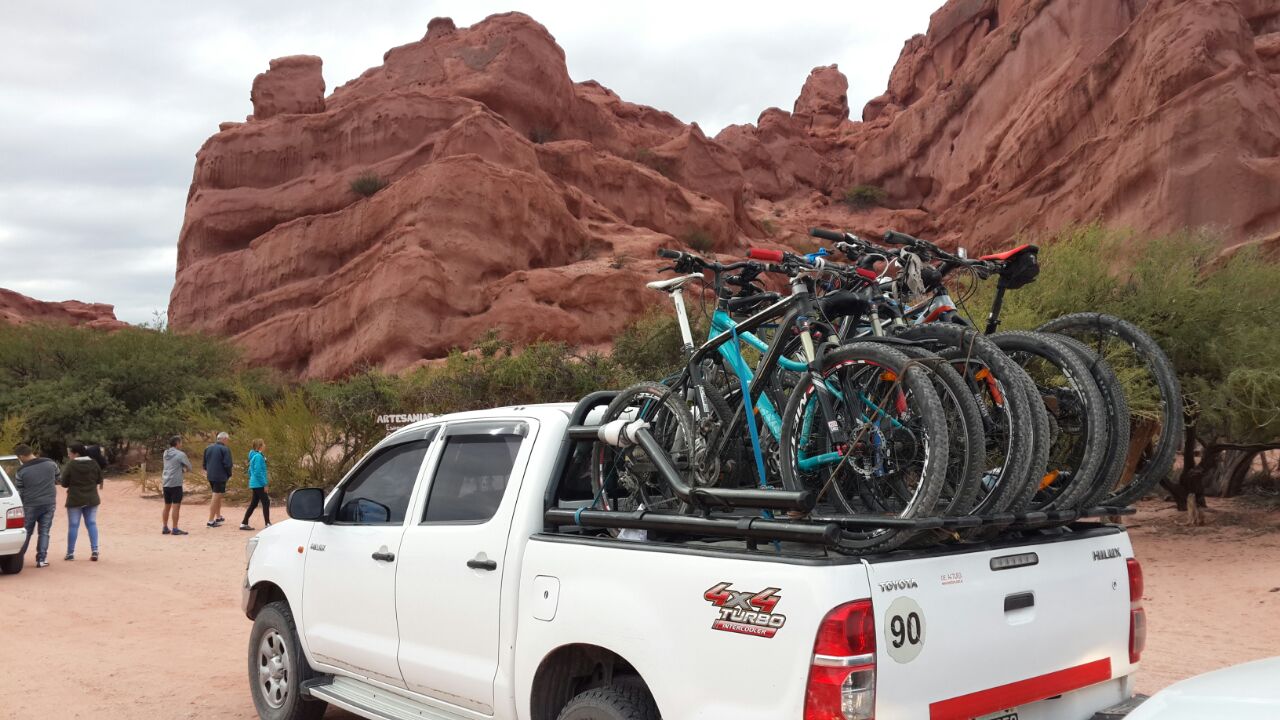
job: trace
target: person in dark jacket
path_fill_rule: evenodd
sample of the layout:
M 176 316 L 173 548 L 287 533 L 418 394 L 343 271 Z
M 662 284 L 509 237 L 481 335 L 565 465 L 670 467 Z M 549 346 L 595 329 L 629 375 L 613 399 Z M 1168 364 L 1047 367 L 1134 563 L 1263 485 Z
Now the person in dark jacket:
M 97 462 L 87 455 L 84 444 L 74 443 L 67 448 L 70 459 L 64 466 L 59 479 L 60 484 L 67 489 L 65 504 L 69 523 L 67 549 L 65 560 L 73 561 L 80 524 L 83 519 L 90 539 L 93 561 L 99 561 L 99 540 L 97 518 L 100 502 L 99 489 L 103 484 L 102 471 Z
M 24 557 L 31 539 L 38 525 L 38 538 L 36 552 L 36 568 L 48 567 L 47 557 L 51 531 L 56 505 L 56 488 L 59 472 L 56 462 L 48 458 L 36 457 L 31 447 L 20 443 L 13 451 L 22 464 L 15 473 L 15 483 L 23 502 L 27 537 L 20 552 Z
M 224 493 L 233 468 L 232 455 L 228 447 L 229 435 L 225 432 L 219 432 L 215 444 L 208 446 L 204 452 L 202 464 L 212 493 L 207 527 L 214 528 L 220 526 L 225 520 L 220 513 Z

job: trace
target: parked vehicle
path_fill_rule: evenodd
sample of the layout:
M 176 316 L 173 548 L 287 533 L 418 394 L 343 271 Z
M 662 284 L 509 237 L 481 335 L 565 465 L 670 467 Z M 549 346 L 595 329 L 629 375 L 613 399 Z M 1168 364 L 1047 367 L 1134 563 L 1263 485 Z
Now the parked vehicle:
M 836 520 L 761 518 L 759 508 L 812 500 L 787 490 L 690 487 L 645 425 L 624 418 L 603 426 L 592 424 L 616 393 L 600 393 L 579 403 L 500 408 L 433 418 L 399 430 L 380 443 L 331 491 L 300 489 L 289 497 L 290 518 L 249 540 L 242 606 L 253 624 L 246 659 L 252 697 L 263 720 L 318 718 L 329 703 L 370 719 L 632 720 L 730 718 L 737 720 L 898 720 L 983 717 L 1010 720 L 1084 720 L 1128 702 L 1145 640 L 1141 569 L 1123 527 L 1099 522 L 1005 525 L 999 535 L 966 544 L 874 552 L 850 549 Z M 639 446 L 691 514 L 595 509 L 592 463 L 596 441 L 615 447 Z
M 1180 681 L 1156 693 L 1128 716 L 1129 720 L 1202 720 L 1206 718 L 1229 718 L 1233 720 L 1273 720 L 1280 716 L 1280 686 L 1275 682 L 1280 675 L 1280 657 L 1272 657 L 1217 670 Z
M 22 501 L 7 471 L 17 459 L 12 456 L 2 456 L 0 460 L 0 516 L 3 520 L 3 524 L 0 528 L 0 573 L 13 574 L 20 573 L 24 565 L 24 556 L 20 554 L 26 539 L 25 516 Z

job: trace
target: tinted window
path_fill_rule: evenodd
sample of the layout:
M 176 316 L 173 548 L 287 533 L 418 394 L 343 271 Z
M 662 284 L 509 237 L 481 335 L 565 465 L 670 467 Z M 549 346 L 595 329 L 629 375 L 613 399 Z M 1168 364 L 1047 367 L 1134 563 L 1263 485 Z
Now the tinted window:
M 337 517 L 338 522 L 361 524 L 403 523 L 420 468 L 430 444 L 429 440 L 390 447 L 368 462 L 344 488 Z
M 524 435 L 524 428 L 508 426 L 481 434 L 462 434 L 449 436 L 432 484 L 424 516 L 424 522 L 460 521 L 465 522 L 485 522 L 493 516 L 502 500 Z

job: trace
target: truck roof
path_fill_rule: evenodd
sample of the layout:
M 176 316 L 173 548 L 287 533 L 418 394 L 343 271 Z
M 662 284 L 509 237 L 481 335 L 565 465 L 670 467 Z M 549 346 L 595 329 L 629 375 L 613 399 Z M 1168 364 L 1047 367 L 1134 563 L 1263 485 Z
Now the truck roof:
M 479 420 L 509 416 L 513 414 L 525 415 L 538 419 L 552 417 L 568 419 L 576 404 L 566 403 L 544 403 L 507 406 L 445 414 L 417 421 L 389 433 L 388 437 L 393 437 L 402 433 L 408 433 L 428 426 L 446 422 L 468 420 Z

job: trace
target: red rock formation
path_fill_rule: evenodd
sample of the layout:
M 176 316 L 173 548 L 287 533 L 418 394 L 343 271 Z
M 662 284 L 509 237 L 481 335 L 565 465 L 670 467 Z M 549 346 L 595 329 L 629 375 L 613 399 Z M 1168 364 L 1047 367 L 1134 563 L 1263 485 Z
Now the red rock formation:
M 1003 245 L 1015 234 L 1097 219 L 1145 232 L 1213 224 L 1229 242 L 1280 234 L 1280 10 L 1273 0 L 951 0 L 933 14 L 928 32 L 907 41 L 884 94 L 866 105 L 860 122 L 849 119 L 846 79 L 834 65 L 813 70 L 791 111 L 767 108 L 755 124 L 728 126 L 713 139 L 662 111 L 625 102 L 599 83 L 570 81 L 563 52 L 545 28 L 518 12 L 493 16 L 467 29 L 434 19 L 423 39 L 388 51 L 382 63 L 324 97 L 318 57 L 281 58 L 253 83 L 254 114 L 247 123 L 225 123 L 199 152 L 179 245 L 179 269 L 169 311 L 173 325 L 233 336 L 254 362 L 271 364 L 305 377 L 332 377 L 369 362 L 396 371 L 470 343 L 494 326 L 518 342 L 544 337 L 605 343 L 654 295 L 642 289 L 659 245 L 737 251 L 750 242 L 802 243 L 805 227 L 824 224 L 873 234 L 890 227 L 975 246 Z M 887 207 L 855 212 L 840 203 L 846 189 L 863 183 L 886 190 Z M 354 193 L 350 181 L 369 172 L 390 183 L 370 198 Z
M 113 307 L 107 304 L 87 303 L 74 300 L 59 302 L 40 301 L 8 289 L 0 289 L 0 322 L 19 325 L 31 323 L 56 324 L 83 326 L 104 330 L 113 330 L 123 328 L 126 324 L 116 319 Z

